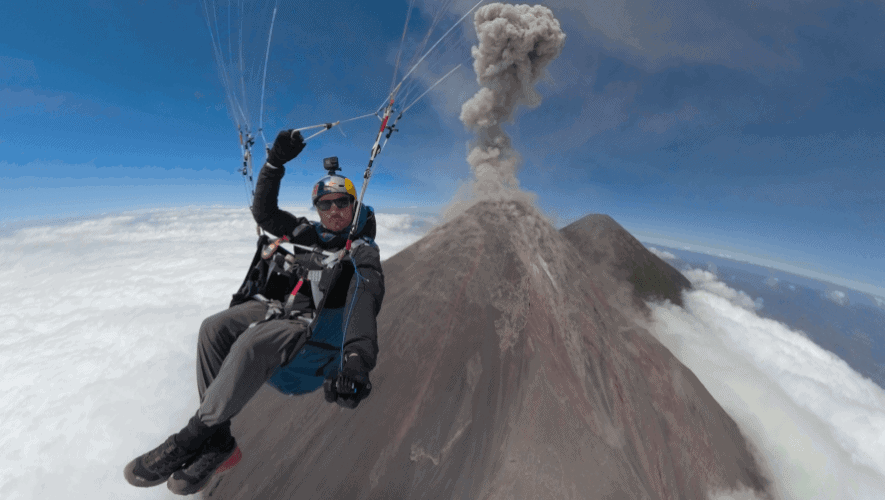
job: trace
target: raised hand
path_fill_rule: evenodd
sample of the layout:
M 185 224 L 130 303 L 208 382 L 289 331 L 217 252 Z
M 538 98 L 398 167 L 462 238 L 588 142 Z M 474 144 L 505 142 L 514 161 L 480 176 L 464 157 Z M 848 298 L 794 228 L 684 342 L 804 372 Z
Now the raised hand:
M 269 152 L 268 151 L 267 162 L 276 167 L 280 167 L 289 161 L 297 157 L 306 145 L 300 132 L 296 130 L 284 130 L 280 131 Z

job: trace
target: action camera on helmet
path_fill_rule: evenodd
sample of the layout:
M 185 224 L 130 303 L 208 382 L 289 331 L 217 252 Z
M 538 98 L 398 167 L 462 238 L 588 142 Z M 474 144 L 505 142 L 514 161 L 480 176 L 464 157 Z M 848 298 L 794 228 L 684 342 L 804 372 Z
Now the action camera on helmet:
M 324 168 L 329 172 L 329 175 L 335 175 L 340 169 L 337 155 L 332 157 L 324 158 L 323 163 Z

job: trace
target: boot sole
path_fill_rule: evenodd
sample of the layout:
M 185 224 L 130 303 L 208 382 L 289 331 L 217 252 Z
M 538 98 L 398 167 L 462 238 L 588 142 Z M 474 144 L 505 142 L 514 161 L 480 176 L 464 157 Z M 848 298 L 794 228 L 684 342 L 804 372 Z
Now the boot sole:
M 150 487 L 155 486 L 167 481 L 172 474 L 160 477 L 159 479 L 151 481 L 138 476 L 134 473 L 134 469 L 137 465 L 138 457 L 127 464 L 124 470 L 124 476 L 128 483 L 137 487 Z
M 178 495 L 190 495 L 200 492 L 206 485 L 210 479 L 235 467 L 242 460 L 242 455 L 239 446 L 235 446 L 224 462 L 221 463 L 212 474 L 207 475 L 203 480 L 198 483 L 193 484 L 189 483 L 185 480 L 177 479 L 171 476 L 167 481 L 167 486 L 169 490 Z

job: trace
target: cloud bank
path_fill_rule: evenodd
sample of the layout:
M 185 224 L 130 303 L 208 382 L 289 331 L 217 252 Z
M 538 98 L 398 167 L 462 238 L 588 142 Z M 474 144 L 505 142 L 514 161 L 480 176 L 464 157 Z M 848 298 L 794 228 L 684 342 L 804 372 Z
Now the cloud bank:
M 649 247 L 649 251 L 660 258 L 664 260 L 674 260 L 678 258 L 670 252 L 663 250 L 658 249 L 655 247 Z
M 0 400 L 0 420 L 5 426 L 0 438 L 0 498 L 11 500 L 42 498 L 92 499 L 97 498 L 153 499 L 174 497 L 164 488 L 136 489 L 122 481 L 122 468 L 134 457 L 150 449 L 184 425 L 199 403 L 194 376 L 196 336 L 202 319 L 225 308 L 245 274 L 255 248 L 255 225 L 247 209 L 155 210 L 94 218 L 63 225 L 31 227 L 0 238 L 0 282 L 13 285 L 0 288 L 0 370 L 4 375 L 3 396 Z M 378 241 L 384 260 L 419 238 L 419 218 L 405 214 L 378 214 Z M 307 208 L 287 208 L 296 214 L 315 218 Z
M 685 273 L 696 289 L 685 294 L 685 310 L 670 304 L 654 304 L 650 331 L 688 367 L 735 420 L 756 448 L 774 484 L 777 499 L 876 499 L 885 497 L 885 436 L 881 431 L 885 426 L 885 391 L 850 368 L 844 361 L 810 341 L 802 332 L 792 330 L 779 322 L 759 317 L 749 296 L 723 285 L 708 271 L 695 270 Z
M 122 480 L 121 469 L 131 458 L 151 448 L 182 426 L 196 407 L 198 398 L 193 373 L 197 332 L 202 319 L 226 307 L 231 294 L 240 283 L 255 247 L 255 226 L 247 209 L 148 210 L 83 220 L 63 225 L 31 227 L 0 238 L 0 280 L 15 286 L 0 288 L 0 302 L 8 306 L 0 311 L 0 369 L 4 375 L 4 397 L 0 399 L 0 418 L 5 424 L 0 444 L 6 452 L 0 460 L 0 498 L 14 500 L 38 498 L 122 498 L 143 499 L 172 498 L 164 488 L 134 489 Z M 701 381 L 738 423 L 757 448 L 781 499 L 885 499 L 885 436 L 885 392 L 798 332 L 756 315 L 757 303 L 746 294 L 723 285 L 710 271 L 696 270 L 686 273 L 696 289 L 686 295 L 685 308 L 652 303 L 653 321 L 649 328 Z M 404 214 L 378 214 L 378 241 L 385 259 L 422 236 L 424 220 Z M 311 216 L 307 208 L 287 207 L 298 215 Z
M 845 292 L 838 290 L 831 290 L 825 293 L 825 297 L 835 303 L 839 305 L 844 306 L 848 304 L 849 302 L 848 298 Z

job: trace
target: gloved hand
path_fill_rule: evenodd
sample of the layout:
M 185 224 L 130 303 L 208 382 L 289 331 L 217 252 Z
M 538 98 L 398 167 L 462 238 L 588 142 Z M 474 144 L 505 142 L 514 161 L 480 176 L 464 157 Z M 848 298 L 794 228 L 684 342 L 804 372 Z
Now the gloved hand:
M 352 410 L 364 399 L 370 395 L 371 385 L 367 372 L 363 371 L 359 357 L 355 352 L 346 354 L 343 368 L 337 375 L 324 381 L 325 398 L 327 402 L 335 402 L 341 406 Z
M 293 130 L 285 130 L 280 131 L 269 152 L 268 151 L 267 162 L 276 167 L 281 167 L 287 162 L 295 158 L 303 150 L 306 145 L 300 132 Z

